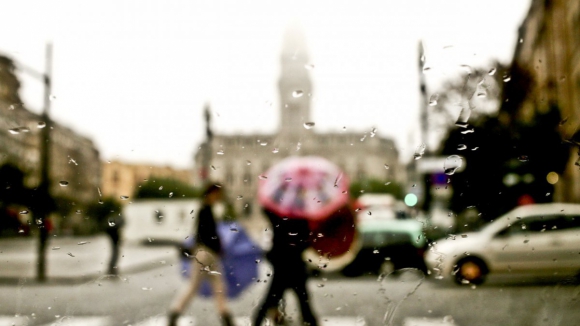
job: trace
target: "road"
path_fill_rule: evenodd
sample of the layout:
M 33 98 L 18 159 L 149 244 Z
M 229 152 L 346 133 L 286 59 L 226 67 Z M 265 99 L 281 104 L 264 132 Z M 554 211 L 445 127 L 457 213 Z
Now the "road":
M 389 277 L 381 281 L 375 276 L 364 276 L 356 278 L 345 278 L 334 275 L 324 275 L 311 279 L 309 284 L 312 294 L 314 307 L 323 321 L 323 325 L 384 325 L 383 319 L 390 306 L 394 314 L 393 325 L 411 326 L 438 325 L 580 325 L 579 299 L 580 286 L 573 284 L 560 284 L 552 281 L 538 282 L 534 280 L 523 282 L 521 278 L 509 279 L 496 279 L 477 287 L 461 287 L 442 281 L 429 278 L 421 282 Z M 97 326 L 114 325 L 163 325 L 162 319 L 171 300 L 175 294 L 185 283 L 179 276 L 179 266 L 169 262 L 154 269 L 120 277 L 116 281 L 102 277 L 82 284 L 60 284 L 44 285 L 22 282 L 18 285 L 0 285 L 0 325 L 93 325 Z M 245 291 L 242 296 L 231 302 L 232 313 L 240 320 L 250 315 L 258 303 L 266 288 L 263 279 L 268 268 L 265 262 L 263 267 L 261 279 Z M 219 325 L 212 300 L 197 297 L 186 314 L 194 318 L 184 319 L 183 325 L 206 325 Z M 293 296 L 288 295 L 287 313 L 296 318 L 296 303 Z

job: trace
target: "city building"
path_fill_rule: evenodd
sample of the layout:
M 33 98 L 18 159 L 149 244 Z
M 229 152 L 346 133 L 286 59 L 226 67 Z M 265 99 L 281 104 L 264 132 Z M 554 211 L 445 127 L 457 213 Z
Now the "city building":
M 569 139 L 580 127 L 580 2 L 563 0 L 533 0 L 527 16 L 521 26 L 512 65 L 519 68 L 527 76 L 530 83 L 524 99 L 508 113 L 515 120 L 521 123 L 533 123 L 553 108 L 557 108 L 562 120 L 558 129 L 562 139 Z M 578 158 L 578 148 L 570 147 L 570 159 L 563 174 L 558 177 L 552 174 L 552 180 L 555 184 L 554 201 L 578 202 L 580 198 L 580 189 L 577 185 L 580 179 L 580 170 L 573 164 Z
M 49 167 L 50 193 L 56 200 L 59 215 L 64 216 L 82 211 L 89 205 L 98 201 L 98 188 L 100 184 L 100 165 L 99 152 L 90 139 L 79 134 L 71 129 L 53 121 L 50 132 L 50 163 Z M 40 182 L 40 153 L 41 131 L 46 125 L 41 116 L 27 109 L 22 102 L 18 93 L 20 84 L 15 74 L 16 67 L 11 59 L 0 55 L 0 165 L 11 164 L 19 168 L 24 174 L 24 185 L 29 188 L 36 188 Z
M 382 137 L 369 127 L 369 131 L 359 133 L 347 132 L 319 133 L 311 119 L 311 100 L 313 89 L 310 77 L 310 63 L 303 33 L 298 28 L 291 28 L 285 32 L 281 56 L 281 71 L 278 82 L 280 102 L 280 121 L 278 130 L 275 134 L 213 135 L 210 145 L 204 142 L 195 156 L 195 184 L 201 184 L 206 173 L 211 180 L 222 182 L 237 212 L 247 216 L 256 216 L 257 206 L 256 195 L 259 176 L 275 163 L 289 156 L 302 156 L 315 155 L 325 157 L 339 166 L 352 181 L 371 179 L 400 182 L 404 180 L 404 171 L 399 162 L 398 151 L 392 139 Z M 204 153 L 208 148 L 211 155 L 209 172 L 204 170 Z
M 122 196 L 130 197 L 134 195 L 135 191 L 139 184 L 151 179 L 160 178 L 177 180 L 187 184 L 192 184 L 191 179 L 191 170 L 177 169 L 167 166 L 157 166 L 145 164 L 133 164 L 117 161 L 102 163 L 102 174 L 101 191 L 103 196 L 108 197 L 113 197 L 118 199 Z

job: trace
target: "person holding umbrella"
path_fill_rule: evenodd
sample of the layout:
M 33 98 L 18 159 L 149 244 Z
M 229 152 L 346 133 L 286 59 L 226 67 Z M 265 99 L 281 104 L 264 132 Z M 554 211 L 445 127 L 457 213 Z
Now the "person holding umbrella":
M 325 159 L 315 156 L 310 157 L 290 157 L 280 162 L 267 171 L 259 183 L 258 192 L 258 199 L 272 225 L 273 235 L 272 248 L 267 257 L 273 268 L 273 276 L 267 294 L 253 319 L 253 326 L 260 326 L 267 315 L 276 316 L 275 323 L 281 323 L 280 314 L 276 314 L 276 309 L 286 289 L 291 289 L 297 294 L 304 324 L 312 326 L 318 325 L 318 321 L 311 308 L 306 284 L 308 276 L 306 265 L 303 259 L 303 254 L 310 246 L 320 254 L 339 258 L 348 251 L 354 239 L 354 220 L 343 217 L 349 202 L 347 179 L 337 166 Z
M 176 298 L 170 307 L 169 316 L 169 326 L 176 326 L 178 318 L 182 313 L 187 305 L 197 293 L 203 279 L 208 279 L 212 285 L 214 297 L 216 301 L 217 309 L 221 317 L 222 325 L 227 326 L 234 326 L 233 321 L 230 313 L 227 307 L 226 290 L 222 276 L 222 268 L 220 258 L 222 252 L 221 243 L 216 228 L 216 222 L 212 210 L 212 206 L 222 199 L 222 190 L 221 185 L 211 184 L 203 191 L 202 206 L 196 219 L 197 225 L 197 235 L 189 284 Z

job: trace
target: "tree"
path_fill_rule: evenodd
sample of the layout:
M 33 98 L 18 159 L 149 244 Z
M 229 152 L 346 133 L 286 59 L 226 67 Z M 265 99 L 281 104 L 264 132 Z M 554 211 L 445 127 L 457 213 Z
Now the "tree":
M 403 199 L 403 193 L 402 189 L 400 185 L 394 182 L 386 182 L 375 179 L 367 179 L 365 180 L 358 181 L 351 183 L 349 191 L 352 197 L 357 198 L 365 193 L 385 193 L 393 195 L 397 199 Z
M 159 178 L 151 177 L 149 180 L 138 185 L 134 198 L 144 199 L 145 198 L 197 198 L 201 195 L 199 190 L 181 181 L 169 178 Z

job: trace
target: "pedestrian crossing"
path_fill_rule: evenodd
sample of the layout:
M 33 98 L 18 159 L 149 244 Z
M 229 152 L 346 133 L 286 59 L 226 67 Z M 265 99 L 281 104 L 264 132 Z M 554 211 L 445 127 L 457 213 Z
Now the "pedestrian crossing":
M 67 316 L 63 317 L 57 318 L 52 322 L 39 325 L 41 326 L 113 326 L 113 319 L 108 316 Z M 402 326 L 458 326 L 450 316 L 437 318 L 431 317 L 407 317 L 403 319 Z M 369 326 L 364 317 L 358 316 L 324 316 L 319 318 L 321 326 Z M 14 316 L 0 316 L 0 326 L 36 326 L 39 324 L 28 316 Z M 134 323 L 124 323 L 124 325 L 131 326 L 167 326 L 167 317 L 163 315 L 156 315 Z M 178 322 L 178 326 L 198 326 L 203 325 L 192 316 L 182 316 Z M 235 326 L 248 326 L 252 324 L 249 316 L 240 316 L 234 318 Z

